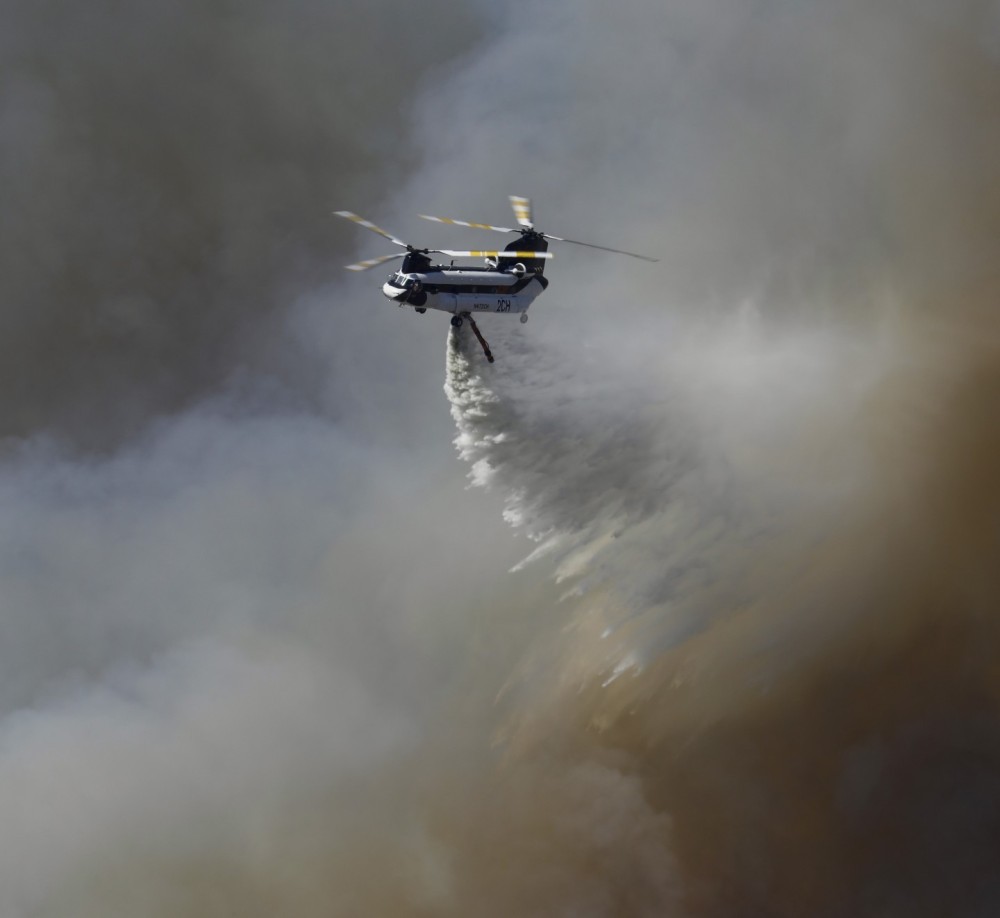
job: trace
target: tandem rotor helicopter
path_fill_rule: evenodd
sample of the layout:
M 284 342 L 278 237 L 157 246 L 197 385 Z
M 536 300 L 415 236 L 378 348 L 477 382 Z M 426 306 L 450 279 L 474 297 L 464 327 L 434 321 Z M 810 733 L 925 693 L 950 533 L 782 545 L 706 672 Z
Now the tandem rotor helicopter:
M 377 257 L 346 266 L 349 271 L 365 271 L 397 258 L 404 258 L 400 270 L 389 275 L 382 288 L 383 295 L 401 306 L 408 305 L 421 315 L 431 308 L 450 314 L 452 327 L 459 328 L 467 319 L 490 364 L 495 360 L 472 315 L 479 313 L 519 314 L 522 324 L 528 320 L 528 308 L 550 283 L 543 275 L 544 261 L 553 257 L 548 250 L 548 240 L 565 242 L 654 262 L 655 258 L 547 234 L 534 228 L 530 198 L 510 195 L 510 200 L 519 228 L 515 229 L 420 214 L 423 219 L 446 224 L 520 235 L 502 250 L 452 250 L 416 248 L 350 211 L 335 211 L 336 215 L 352 221 L 403 247 L 405 251 Z M 482 257 L 486 259 L 486 267 L 434 265 L 430 257 L 433 253 L 453 257 Z

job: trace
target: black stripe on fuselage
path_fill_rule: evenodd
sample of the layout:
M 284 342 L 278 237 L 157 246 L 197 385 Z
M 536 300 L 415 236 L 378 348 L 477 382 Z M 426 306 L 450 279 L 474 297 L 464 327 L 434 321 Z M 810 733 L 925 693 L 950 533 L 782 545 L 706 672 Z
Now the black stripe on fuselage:
M 547 285 L 547 279 L 542 276 L 527 272 L 523 277 L 517 278 L 513 284 L 489 284 L 484 281 L 467 284 L 453 283 L 449 281 L 444 283 L 434 283 L 434 275 L 442 272 L 424 272 L 422 281 L 423 287 L 429 294 L 442 293 L 492 295 L 516 294 L 525 288 L 536 276 L 544 289 Z M 488 269 L 470 268 L 461 268 L 461 274 L 476 272 L 497 276 L 497 272 Z

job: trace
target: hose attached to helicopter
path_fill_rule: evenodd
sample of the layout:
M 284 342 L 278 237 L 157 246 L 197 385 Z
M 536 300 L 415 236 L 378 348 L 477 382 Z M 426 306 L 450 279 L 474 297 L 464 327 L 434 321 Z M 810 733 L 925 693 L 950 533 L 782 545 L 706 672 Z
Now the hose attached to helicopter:
M 493 364 L 494 358 L 487 342 L 480 331 L 478 326 L 472 317 L 470 313 L 464 313 L 465 318 L 467 319 L 474 333 L 480 344 L 489 363 Z

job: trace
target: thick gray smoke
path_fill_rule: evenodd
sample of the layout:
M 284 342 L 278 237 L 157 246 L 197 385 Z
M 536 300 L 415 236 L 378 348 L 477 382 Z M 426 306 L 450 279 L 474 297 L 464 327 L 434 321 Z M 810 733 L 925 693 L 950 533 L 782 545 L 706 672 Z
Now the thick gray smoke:
M 4 4 L 0 34 L 0 176 L 5 198 L 0 223 L 0 301 L 4 302 L 0 435 L 19 435 L 45 428 L 79 446 L 103 448 L 138 430 L 151 415 L 179 409 L 241 374 L 270 375 L 276 384 L 300 385 L 307 355 L 275 344 L 284 334 L 283 317 L 293 300 L 335 278 L 350 232 L 330 218 L 331 205 L 363 207 L 405 176 L 413 158 L 404 142 L 415 85 L 460 50 L 476 46 L 480 29 L 472 13 L 434 1 L 407 25 L 405 41 L 392 39 L 401 8 L 298 0 L 278 6 L 266 3 L 46 2 L 12 1 Z
M 990 651 L 996 633 L 1000 370 L 995 311 L 1000 196 L 990 174 L 1000 152 L 1000 16 L 994 3 L 812 2 L 559 2 L 529 11 L 503 3 L 398 8 L 324 4 L 89 7 L 23 3 L 3 12 L 2 301 L 6 325 L 0 571 L 4 602 L 0 682 L 0 910 L 5 915 L 780 915 L 989 914 L 997 910 L 998 686 Z M 482 321 L 498 362 L 486 365 L 473 339 L 380 300 L 377 274 L 339 279 L 341 262 L 390 250 L 327 213 L 347 206 L 419 244 L 456 244 L 467 237 L 413 219 L 418 211 L 507 224 L 506 194 L 532 194 L 541 229 L 660 256 L 657 267 L 559 247 L 528 326 Z

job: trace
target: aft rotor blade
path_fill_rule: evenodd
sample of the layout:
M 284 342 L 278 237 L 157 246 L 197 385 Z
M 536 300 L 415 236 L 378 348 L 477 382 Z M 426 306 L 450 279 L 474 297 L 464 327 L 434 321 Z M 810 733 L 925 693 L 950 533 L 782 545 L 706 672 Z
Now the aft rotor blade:
M 474 222 L 470 222 L 449 218 L 444 218 L 421 214 L 420 217 L 428 220 L 445 224 L 497 231 L 505 233 L 510 233 L 519 232 L 519 230 Z
M 495 250 L 470 250 L 466 251 L 452 250 L 430 250 L 438 253 L 456 257 L 497 257 L 527 259 L 552 259 L 554 255 L 550 252 Z
M 530 229 L 533 228 L 532 215 L 532 208 L 530 199 L 526 197 L 510 195 L 509 197 L 517 222 L 522 226 Z
M 564 238 L 555 236 L 545 233 L 544 238 L 556 241 L 569 243 L 618 254 L 621 254 L 651 262 L 658 262 L 659 259 L 631 252 L 574 240 Z
M 396 244 L 408 248 L 408 244 L 383 230 L 371 222 L 350 211 L 337 211 L 333 213 L 369 229 Z
M 395 254 L 386 255 L 366 260 L 360 262 L 345 266 L 347 270 L 358 271 L 365 271 L 391 260 L 404 257 L 405 253 L 393 253 Z

